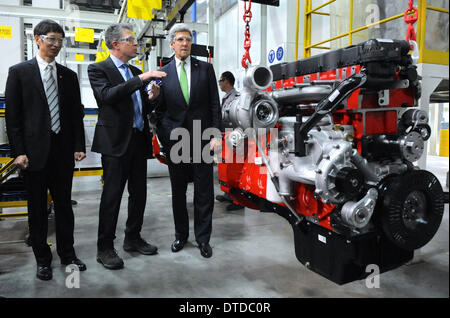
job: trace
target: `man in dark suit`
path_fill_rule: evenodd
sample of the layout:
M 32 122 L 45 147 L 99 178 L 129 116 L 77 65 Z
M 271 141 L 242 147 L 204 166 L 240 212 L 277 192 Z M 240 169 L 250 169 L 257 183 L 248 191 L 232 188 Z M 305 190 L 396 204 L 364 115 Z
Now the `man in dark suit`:
M 97 249 L 97 261 L 109 269 L 119 269 L 123 267 L 124 263 L 115 250 L 113 244 L 122 195 L 127 181 L 129 194 L 128 205 L 128 218 L 126 223 L 125 236 L 123 247 L 125 251 L 136 251 L 145 255 L 153 255 L 157 253 L 157 247 L 148 243 L 141 237 L 140 232 L 142 227 L 147 193 L 147 158 L 151 158 L 152 152 L 151 141 L 152 137 L 148 124 L 147 115 L 151 109 L 149 98 L 156 98 L 159 92 L 158 86 L 153 86 L 148 95 L 143 88 L 151 78 L 159 78 L 167 74 L 157 71 L 150 71 L 143 73 L 135 67 L 128 65 L 128 61 L 137 56 L 137 41 L 133 35 L 131 24 L 113 24 L 105 31 L 105 42 L 111 53 L 105 61 L 89 65 L 88 70 L 89 79 L 99 108 L 99 114 L 91 150 L 102 154 L 104 185 L 100 204 Z
M 202 256 L 208 258 L 212 256 L 212 250 L 209 244 L 212 228 L 212 217 L 214 202 L 213 167 L 212 162 L 206 162 L 202 155 L 202 150 L 207 146 L 212 151 L 221 147 L 220 134 L 221 117 L 218 92 L 215 74 L 212 65 L 190 57 L 192 41 L 192 31 L 184 24 L 175 24 L 169 32 L 170 44 L 175 53 L 175 58 L 160 70 L 167 72 L 167 77 L 163 79 L 158 100 L 157 112 L 160 119 L 158 126 L 158 135 L 167 155 L 172 191 L 172 203 L 175 227 L 175 240 L 171 246 L 172 252 L 177 252 L 182 249 L 187 241 L 189 233 L 189 221 L 186 206 L 186 192 L 188 183 L 193 177 L 194 187 L 194 225 L 195 237 Z M 188 162 L 178 162 L 171 151 L 176 142 L 171 139 L 171 133 L 183 128 L 189 132 L 189 147 L 184 147 L 183 151 L 187 151 Z M 201 142 L 201 136 L 207 128 L 216 128 L 219 137 Z M 194 135 L 197 130 L 198 136 Z
M 72 70 L 54 62 L 63 44 L 65 35 L 62 27 L 52 20 L 43 20 L 34 29 L 34 38 L 39 48 L 36 58 L 15 65 L 10 68 L 6 86 L 6 127 L 12 154 L 15 158 L 14 164 L 23 169 L 26 189 L 28 193 L 28 215 L 30 236 L 37 263 L 37 277 L 42 280 L 52 279 L 52 270 L 51 266 L 52 254 L 46 241 L 48 227 L 47 192 L 49 189 L 54 203 L 56 230 L 56 242 L 57 252 L 63 265 L 75 264 L 81 271 L 86 270 L 85 264 L 76 257 L 74 246 L 74 217 L 71 202 L 71 196 L 74 160 L 82 160 L 85 156 L 85 142 L 83 121 L 84 113 L 77 76 Z

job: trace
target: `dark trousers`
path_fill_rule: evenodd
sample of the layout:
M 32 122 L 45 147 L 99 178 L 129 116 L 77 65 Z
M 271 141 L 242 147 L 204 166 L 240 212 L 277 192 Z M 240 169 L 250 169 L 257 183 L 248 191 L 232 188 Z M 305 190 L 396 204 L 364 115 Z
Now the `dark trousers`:
M 47 243 L 48 221 L 47 202 L 47 191 L 50 190 L 54 205 L 55 219 L 56 243 L 57 252 L 62 261 L 69 261 L 75 258 L 75 252 L 73 247 L 74 241 L 73 233 L 74 231 L 74 216 L 71 203 L 71 197 L 74 163 L 74 159 L 65 158 L 61 156 L 61 151 L 63 143 L 59 136 L 52 134 L 50 152 L 47 162 L 43 170 L 37 171 L 32 171 L 24 170 L 25 187 L 28 193 L 28 216 L 30 237 L 34 254 L 38 265 L 50 266 L 52 259 L 52 254 L 50 248 Z
M 125 238 L 131 240 L 139 238 L 142 226 L 146 202 L 147 188 L 147 164 L 144 150 L 146 146 L 144 134 L 133 129 L 133 133 L 127 150 L 123 156 L 117 157 L 102 155 L 102 160 L 104 183 L 103 191 L 101 197 L 99 216 L 98 238 L 97 245 L 99 251 L 102 251 L 114 248 L 113 242 L 116 236 L 115 235 L 121 200 L 126 182 L 128 181 L 128 190 L 129 194 L 128 205 L 128 216 L 126 224 Z
M 183 163 L 175 164 L 168 162 L 172 192 L 172 203 L 175 228 L 175 235 L 176 239 L 187 240 L 189 233 L 189 220 L 186 205 L 186 192 L 189 181 L 193 176 L 194 188 L 194 232 L 197 243 L 209 243 L 212 229 L 212 216 L 214 204 L 213 164 L 200 163 Z

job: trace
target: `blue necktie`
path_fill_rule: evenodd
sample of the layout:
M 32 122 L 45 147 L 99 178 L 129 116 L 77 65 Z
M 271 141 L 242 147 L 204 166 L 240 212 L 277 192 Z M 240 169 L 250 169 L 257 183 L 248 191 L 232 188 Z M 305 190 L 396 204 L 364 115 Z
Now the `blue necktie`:
M 144 127 L 144 123 L 142 118 L 141 109 L 139 103 L 137 93 L 138 95 L 139 91 L 135 91 L 131 96 L 133 101 L 134 107 L 134 120 L 133 127 L 139 129 L 137 130 L 142 131 Z M 127 65 L 126 64 L 122 64 L 121 68 L 123 68 L 125 72 L 125 76 L 127 81 L 131 79 L 131 77 L 129 69 Z

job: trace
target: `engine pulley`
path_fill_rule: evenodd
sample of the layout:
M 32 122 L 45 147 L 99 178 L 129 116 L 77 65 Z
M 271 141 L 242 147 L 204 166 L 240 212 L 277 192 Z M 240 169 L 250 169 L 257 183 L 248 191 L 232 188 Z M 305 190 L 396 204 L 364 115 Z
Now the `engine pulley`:
M 417 132 L 413 131 L 406 135 L 401 137 L 398 142 L 401 155 L 406 160 L 413 162 L 417 161 L 422 156 L 424 149 L 424 141 L 421 134 Z
M 360 170 L 354 168 L 348 167 L 344 167 L 338 172 L 335 180 L 336 186 L 339 191 L 343 193 L 350 199 L 360 195 L 362 192 L 364 184 L 364 177 Z
M 433 238 L 439 227 L 443 216 L 444 206 L 444 194 L 439 180 L 430 172 L 423 170 L 414 170 L 399 176 L 390 177 L 385 180 L 380 188 L 380 199 L 377 207 L 376 218 L 381 224 L 383 231 L 389 240 L 399 247 L 406 250 L 412 250 L 420 248 L 426 244 Z

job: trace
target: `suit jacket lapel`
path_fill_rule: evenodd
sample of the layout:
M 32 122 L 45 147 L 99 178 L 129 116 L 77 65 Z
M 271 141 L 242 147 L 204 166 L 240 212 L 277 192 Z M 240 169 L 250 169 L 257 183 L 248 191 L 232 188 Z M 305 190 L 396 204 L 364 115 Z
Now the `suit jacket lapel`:
M 66 80 L 63 74 L 61 66 L 57 63 L 56 62 L 57 76 L 58 94 L 59 104 L 59 108 L 61 111 L 62 107 L 63 95 L 64 89 L 63 89 L 65 81 Z
M 120 72 L 110 57 L 106 58 L 107 66 L 110 70 L 111 80 L 114 82 L 111 84 L 116 85 L 125 82 Z
M 33 80 L 34 84 L 39 92 L 39 94 L 45 103 L 47 103 L 47 99 L 45 93 L 45 88 L 44 90 L 43 82 L 41 76 L 40 71 L 36 58 L 33 58 L 30 62 L 31 66 L 33 70 L 32 72 L 33 76 Z
M 191 102 L 193 99 L 194 95 L 197 90 L 196 91 L 196 86 L 198 82 L 199 74 L 199 64 L 197 59 L 191 57 L 191 79 L 190 96 L 189 100 L 191 104 Z

